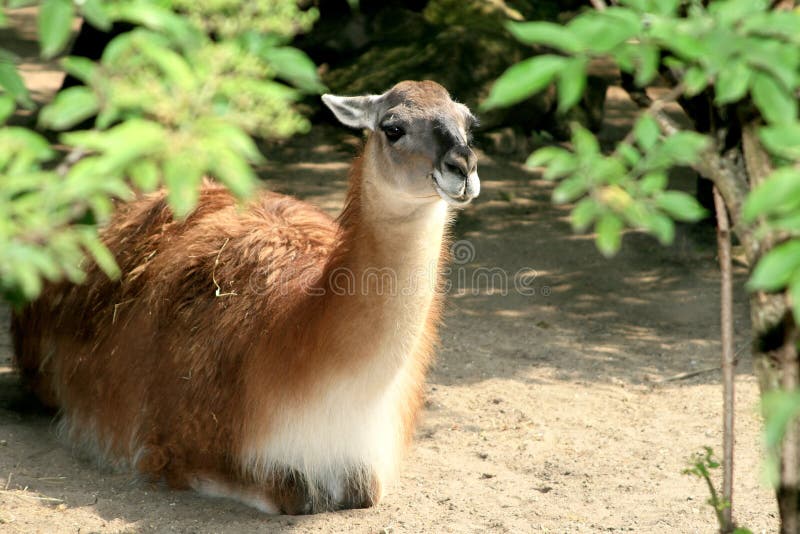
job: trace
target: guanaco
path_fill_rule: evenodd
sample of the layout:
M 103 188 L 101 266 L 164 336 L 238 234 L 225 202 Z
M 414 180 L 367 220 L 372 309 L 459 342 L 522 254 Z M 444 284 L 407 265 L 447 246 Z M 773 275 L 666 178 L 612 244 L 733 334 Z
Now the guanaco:
M 306 202 L 265 190 L 243 208 L 221 185 L 204 183 L 196 209 L 183 219 L 174 217 L 161 190 L 120 205 L 100 234 L 122 270 L 119 280 L 108 279 L 97 266 L 89 266 L 85 284 L 49 284 L 40 298 L 13 316 L 12 323 L 16 363 L 25 382 L 44 404 L 57 409 L 64 438 L 106 463 L 179 488 L 193 488 L 203 493 L 234 498 L 269 513 L 304 513 L 372 506 L 381 498 L 411 437 L 420 406 L 424 377 L 431 359 L 442 306 L 441 275 L 447 256 L 447 228 L 452 217 L 450 207 L 464 207 L 480 193 L 476 157 L 470 146 L 471 112 L 434 81 L 402 81 L 383 94 L 351 97 L 324 95 L 322 100 L 344 126 L 369 130 L 361 156 L 352 165 L 345 207 L 336 220 Z

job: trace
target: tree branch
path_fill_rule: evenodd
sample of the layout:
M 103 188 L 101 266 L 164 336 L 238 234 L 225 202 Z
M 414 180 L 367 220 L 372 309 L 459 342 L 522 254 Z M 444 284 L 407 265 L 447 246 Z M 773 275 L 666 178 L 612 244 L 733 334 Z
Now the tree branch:
M 748 190 L 746 178 L 735 163 L 733 154 L 721 155 L 718 140 L 709 137 L 713 143 L 693 167 L 702 176 L 712 181 L 725 201 L 736 234 L 748 250 L 748 259 L 753 260 L 751 254 L 754 240 L 750 236 L 750 232 L 741 227 L 741 207 Z M 684 86 L 679 83 L 658 99 L 653 100 L 645 93 L 632 85 L 632 80 L 626 80 L 623 76 L 623 86 L 637 105 L 647 113 L 651 114 L 659 125 L 665 136 L 673 135 L 682 129 L 675 122 L 664 110 L 667 105 L 676 101 L 684 92 Z
M 721 276 L 720 293 L 723 394 L 723 474 L 722 499 L 729 505 L 722 510 L 722 519 L 721 530 L 726 534 L 733 531 L 732 511 L 733 507 L 734 435 L 734 377 L 735 359 L 733 337 L 731 241 L 729 222 L 725 203 L 718 189 L 714 187 L 713 191 L 717 222 L 718 252 Z
M 599 11 L 604 11 L 607 7 L 607 6 L 604 0 L 590 0 L 591 3 L 593 7 Z
M 728 209 L 734 231 L 748 252 L 748 259 L 752 259 L 756 246 L 750 231 L 741 224 L 741 210 L 748 188 L 745 175 L 736 164 L 735 159 L 736 154 L 730 152 L 722 155 L 717 141 L 711 138 L 711 145 L 700 157 L 693 167 L 700 175 L 712 181 L 722 196 Z M 664 134 L 668 136 L 677 133 L 681 129 L 663 110 L 665 103 L 659 99 L 653 102 L 649 109 Z
M 773 0 L 771 7 L 772 9 L 781 10 L 786 10 L 788 11 L 794 9 L 796 4 L 795 0 Z

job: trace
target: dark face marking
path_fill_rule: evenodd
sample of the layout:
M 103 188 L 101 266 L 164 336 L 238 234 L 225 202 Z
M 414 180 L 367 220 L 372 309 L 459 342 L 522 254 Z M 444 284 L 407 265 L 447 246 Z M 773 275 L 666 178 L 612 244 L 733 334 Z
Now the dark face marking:
M 436 143 L 436 161 L 440 162 L 446 153 L 453 149 L 468 150 L 469 144 L 469 139 L 464 139 L 458 127 L 445 119 L 438 118 L 434 122 L 434 126 L 433 130 Z

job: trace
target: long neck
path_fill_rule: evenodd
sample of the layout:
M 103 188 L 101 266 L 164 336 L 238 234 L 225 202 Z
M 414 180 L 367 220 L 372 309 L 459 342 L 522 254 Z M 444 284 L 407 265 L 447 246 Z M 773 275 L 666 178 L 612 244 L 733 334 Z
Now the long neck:
M 330 344 L 323 349 L 351 368 L 369 369 L 368 373 L 376 378 L 374 384 L 380 388 L 379 376 L 389 380 L 405 360 L 419 353 L 428 343 L 438 321 L 439 284 L 448 213 L 444 202 L 410 205 L 397 204 L 403 201 L 379 185 L 388 181 L 370 153 L 374 148 L 368 142 L 363 159 L 354 164 L 346 207 L 340 218 L 341 238 L 326 270 L 325 313 L 323 328 L 336 336 L 326 336 Z
M 429 289 L 434 289 L 438 279 L 448 217 L 446 204 L 442 201 L 411 205 L 383 185 L 388 181 L 375 157 L 369 153 L 376 148 L 369 143 L 365 149 L 365 156 L 353 165 L 346 205 L 340 219 L 341 237 L 328 269 L 348 275 L 356 296 L 382 300 L 386 305 L 397 304 L 404 296 L 408 302 L 433 298 Z M 386 285 L 390 281 L 394 284 L 388 292 Z M 358 299 L 351 299 L 354 305 L 359 305 Z

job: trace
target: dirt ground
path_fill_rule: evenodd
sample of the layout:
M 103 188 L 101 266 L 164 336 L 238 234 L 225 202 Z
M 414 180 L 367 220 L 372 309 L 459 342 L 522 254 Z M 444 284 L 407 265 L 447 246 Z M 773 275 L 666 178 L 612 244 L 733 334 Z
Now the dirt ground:
M 56 438 L 52 419 L 28 407 L 10 363 L 11 344 L 4 326 L 0 331 L 0 532 L 356 532 L 360 533 L 519 532 L 714 532 L 715 521 L 704 482 L 682 474 L 690 455 L 708 445 L 721 452 L 721 389 L 719 374 L 718 276 L 711 225 L 680 226 L 674 246 L 666 248 L 647 236 L 629 233 L 619 255 L 609 262 L 596 251 L 590 236 L 572 234 L 567 221 L 568 208 L 550 205 L 551 185 L 511 157 L 480 155 L 481 197 L 460 215 L 454 233 L 462 252 L 454 264 L 437 362 L 428 380 L 426 410 L 399 480 L 376 508 L 299 517 L 270 517 L 231 501 L 207 499 L 188 492 L 171 491 L 134 481 L 129 475 L 104 472 L 72 455 Z M 735 294 L 736 341 L 739 358 L 736 399 L 735 518 L 755 532 L 777 532 L 777 509 L 771 492 L 762 481 L 762 451 L 756 385 L 748 352 L 749 323 L 745 294 Z M 270 163 L 261 171 L 272 189 L 297 194 L 335 213 L 343 200 L 346 170 L 359 139 L 340 129 L 321 126 L 308 135 L 269 148 Z M 605 136 L 614 136 L 630 117 L 631 104 L 616 88 L 610 88 Z M 60 82 L 51 65 L 26 65 L 36 96 L 45 99 Z M 476 275 L 486 268 L 508 275 L 508 287 Z M 514 273 L 527 273 L 525 294 L 514 289 Z M 8 310 L 0 307 L 0 325 L 7 323 Z

